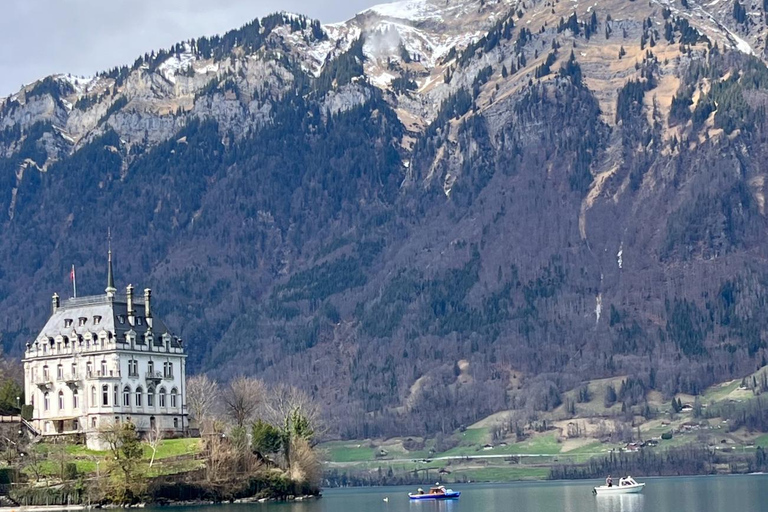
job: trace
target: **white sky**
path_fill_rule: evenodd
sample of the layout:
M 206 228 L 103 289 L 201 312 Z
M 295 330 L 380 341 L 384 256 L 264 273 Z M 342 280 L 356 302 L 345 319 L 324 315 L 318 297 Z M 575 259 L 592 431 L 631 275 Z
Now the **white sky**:
M 154 49 L 165 48 L 182 40 L 220 33 L 239 27 L 256 17 L 283 10 L 302 14 L 329 23 L 346 20 L 366 8 L 389 0 L 101 0 L 3 0 L 0 4 L 0 98 L 15 92 L 23 85 L 54 73 L 70 73 L 74 75 L 91 75 L 118 65 L 131 64 L 138 56 Z

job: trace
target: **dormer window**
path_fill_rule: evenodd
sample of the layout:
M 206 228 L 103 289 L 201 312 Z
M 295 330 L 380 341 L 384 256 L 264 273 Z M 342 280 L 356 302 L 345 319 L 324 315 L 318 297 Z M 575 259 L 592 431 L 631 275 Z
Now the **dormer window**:
M 71 319 L 65 319 L 64 322 L 64 327 L 67 328 L 71 327 L 73 323 L 73 320 Z
M 80 316 L 78 325 L 80 326 L 84 326 L 87 322 L 87 318 L 85 317 L 81 317 Z
M 118 321 L 120 324 L 124 324 L 125 322 L 125 317 L 123 315 L 119 315 L 118 317 Z
M 101 322 L 102 317 L 99 315 L 95 315 L 93 318 L 93 322 L 96 326 L 97 325 Z
M 142 325 L 142 317 L 140 316 L 136 318 L 137 323 L 138 325 Z

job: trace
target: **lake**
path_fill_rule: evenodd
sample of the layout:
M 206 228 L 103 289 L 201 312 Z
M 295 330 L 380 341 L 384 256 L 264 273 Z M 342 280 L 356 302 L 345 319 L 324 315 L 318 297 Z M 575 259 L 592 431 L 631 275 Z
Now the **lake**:
M 410 502 L 406 494 L 414 488 L 406 487 L 390 487 L 335 489 L 325 490 L 323 499 L 300 502 L 257 504 L 239 504 L 210 507 L 183 508 L 185 512 L 355 512 L 509 512 L 513 511 L 572 512 L 760 512 L 768 511 L 768 475 L 659 478 L 637 478 L 647 484 L 643 494 L 618 496 L 592 496 L 591 489 L 600 481 L 525 482 L 506 484 L 461 484 L 446 486 L 462 492 L 460 500 L 433 502 Z M 152 512 L 169 511 L 164 509 L 151 509 Z

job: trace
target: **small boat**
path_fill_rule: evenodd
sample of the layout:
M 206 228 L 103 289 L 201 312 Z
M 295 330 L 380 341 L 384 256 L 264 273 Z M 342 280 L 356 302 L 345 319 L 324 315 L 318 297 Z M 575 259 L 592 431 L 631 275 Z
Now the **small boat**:
M 610 486 L 606 485 L 598 486 L 593 489 L 593 493 L 597 495 L 613 495 L 641 493 L 646 483 L 638 483 L 630 476 L 628 476 L 620 479 L 618 485 L 614 485 Z
M 428 493 L 425 493 L 421 488 L 415 493 L 409 493 L 409 498 L 412 500 L 435 500 L 458 499 L 460 495 L 460 491 L 454 491 L 438 484 L 434 487 L 430 488 Z

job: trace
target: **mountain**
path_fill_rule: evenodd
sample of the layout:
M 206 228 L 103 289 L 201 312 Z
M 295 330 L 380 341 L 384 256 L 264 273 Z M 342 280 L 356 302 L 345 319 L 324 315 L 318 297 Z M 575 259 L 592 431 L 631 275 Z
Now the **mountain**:
M 342 437 L 446 432 L 500 410 L 546 411 L 560 404 L 562 394 L 587 379 L 625 375 L 641 389 L 695 394 L 714 382 L 747 375 L 766 362 L 768 282 L 766 187 L 768 72 L 766 65 L 766 4 L 608 0 L 589 4 L 560 1 L 407 0 L 370 8 L 344 23 L 327 25 L 299 16 L 280 12 L 221 35 L 183 42 L 87 79 L 61 75 L 44 78 L 0 102 L 0 316 L 4 349 L 15 356 L 45 321 L 51 293 L 65 291 L 70 264 L 77 264 L 81 293 L 100 293 L 106 281 L 106 232 L 111 229 L 118 282 L 154 287 L 158 312 L 188 343 L 191 369 L 227 378 L 244 373 L 299 384 L 321 401 Z

